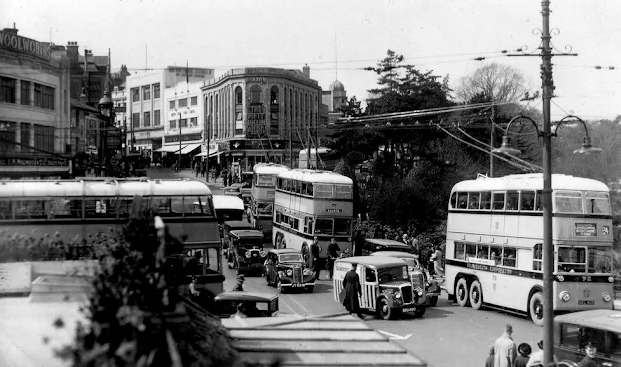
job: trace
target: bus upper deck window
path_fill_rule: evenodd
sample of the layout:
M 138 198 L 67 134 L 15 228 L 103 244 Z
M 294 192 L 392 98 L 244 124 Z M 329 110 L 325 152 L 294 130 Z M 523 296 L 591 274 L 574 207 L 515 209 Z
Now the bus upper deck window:
M 307 183 L 306 188 L 306 194 L 310 196 L 313 196 L 313 184 L 311 183 Z
M 511 210 L 513 211 L 518 210 L 519 196 L 519 192 L 514 190 L 507 191 L 506 210 Z
M 0 200 L 0 220 L 13 219 L 12 206 L 12 202 L 9 200 Z
M 555 191 L 555 206 L 556 212 L 561 213 L 582 213 L 582 193 L 573 191 Z
M 468 193 L 466 192 L 459 192 L 457 198 L 457 205 L 458 209 L 467 209 L 468 195 Z
M 535 196 L 535 192 L 533 191 L 522 191 L 521 194 L 520 206 L 520 210 L 525 211 L 532 211 L 534 208 Z
M 468 209 L 479 209 L 480 193 L 478 192 L 470 192 L 468 196 Z
M 598 192 L 586 192 L 586 213 L 601 214 L 610 214 L 609 195 L 608 193 Z
M 461 242 L 455 242 L 454 247 L 455 245 L 454 255 L 455 259 L 462 260 L 466 259 L 465 258 L 465 244 Z
M 480 209 L 484 209 L 488 210 L 491 209 L 491 192 L 487 191 L 488 192 L 481 192 L 480 207 Z
M 505 192 L 494 192 L 493 195 L 493 204 L 492 206 L 493 210 L 503 210 L 505 207 Z
M 451 194 L 450 201 L 450 208 L 456 208 L 457 206 L 456 201 L 457 203 L 457 194 L 458 193 L 454 192 Z

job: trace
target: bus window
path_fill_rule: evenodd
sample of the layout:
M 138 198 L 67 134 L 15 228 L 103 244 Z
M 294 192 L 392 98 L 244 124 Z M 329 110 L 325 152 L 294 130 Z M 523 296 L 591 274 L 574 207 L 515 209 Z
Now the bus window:
M 470 192 L 468 196 L 468 209 L 479 209 L 480 192 Z
M 315 193 L 315 197 L 320 198 L 331 198 L 332 196 L 332 188 L 333 186 L 329 184 L 315 184 L 314 186 Z
M 212 204 L 208 197 L 184 197 L 184 212 L 186 216 L 198 215 L 199 216 L 213 216 L 214 211 L 213 210 Z
M 506 202 L 507 202 L 506 210 L 516 211 L 518 210 L 519 196 L 519 192 L 515 190 L 511 190 L 507 192 L 507 198 Z
M 558 271 L 565 272 L 578 272 L 582 273 L 586 271 L 586 249 L 582 247 L 577 248 L 575 247 L 569 247 L 559 246 L 557 252 L 558 250 Z
M 306 190 L 306 195 L 313 196 L 313 184 L 311 183 L 307 183 Z
M 457 201 L 457 205 L 458 209 L 467 209 L 468 193 L 464 192 L 459 192 L 461 193 L 458 193 Z
M 85 218 L 116 218 L 116 198 L 111 198 L 102 197 L 98 198 L 88 198 L 84 199 L 85 213 Z
M 542 259 L 543 255 L 542 250 L 542 245 L 541 243 L 534 245 L 533 254 L 533 270 L 541 271 L 542 269 Z
M 465 258 L 465 244 L 460 242 L 456 242 L 454 245 L 455 249 L 454 251 L 454 255 L 455 259 L 462 260 L 466 259 Z
M 516 249 L 511 247 L 505 247 L 503 250 L 502 265 L 504 266 L 511 267 L 515 267 L 516 265 Z
M 607 193 L 593 192 L 586 192 L 586 213 L 601 214 L 610 214 L 609 197 Z
M 494 246 L 490 246 L 490 260 L 494 260 L 494 261 L 496 265 L 500 265 L 502 257 L 502 248 L 500 247 Z
M 449 206 L 453 209 L 457 207 L 456 203 L 457 197 L 457 193 L 455 192 L 454 191 L 451 195 Z
M 491 209 L 491 192 L 481 192 L 481 200 L 480 208 L 483 209 L 487 209 L 487 210 Z
M 48 218 L 52 219 L 55 218 L 82 218 L 82 198 L 56 198 L 54 199 L 50 199 L 48 203 Z
M 46 200 L 42 199 L 36 200 L 20 200 L 14 202 L 15 208 L 15 219 L 47 219 L 46 206 Z
M 535 193 L 534 191 L 522 191 L 521 194 L 520 210 L 525 211 L 531 211 L 534 209 Z
M 334 222 L 334 234 L 337 235 L 350 235 L 351 223 L 352 222 L 348 219 L 335 219 Z
M 316 219 L 315 228 L 315 234 L 332 234 L 332 230 L 333 220 L 331 219 L 318 219 L 320 218 Z
M 475 257 L 482 259 L 488 259 L 489 257 L 489 246 L 487 245 L 478 245 L 478 249 L 477 256 Z
M 476 245 L 474 244 L 466 244 L 466 260 L 469 260 L 469 258 L 475 258 L 477 253 L 476 252 Z
M 535 207 L 535 211 L 542 211 L 543 209 L 543 203 L 542 205 L 543 198 L 543 194 L 541 190 L 537 190 L 536 193 Z
M 120 197 L 117 199 L 118 203 L 118 209 L 119 217 L 122 218 L 128 217 L 132 214 L 133 208 L 133 198 L 131 197 Z
M 555 211 L 558 213 L 582 213 L 582 196 L 581 192 L 559 191 L 555 191 Z
M 335 198 L 340 199 L 351 199 L 353 198 L 353 194 L 352 192 L 353 188 L 352 186 L 344 185 L 335 185 Z
M 588 267 L 587 269 L 588 273 L 610 273 L 612 270 L 613 259 L 612 256 L 612 249 L 609 247 L 590 247 L 588 250 Z
M 504 210 L 505 206 L 505 192 L 493 192 L 493 202 L 492 206 L 493 210 Z
M 9 200 L 0 200 L 0 220 L 2 220 L 13 219 L 13 215 L 12 210 L 13 206 L 11 201 Z

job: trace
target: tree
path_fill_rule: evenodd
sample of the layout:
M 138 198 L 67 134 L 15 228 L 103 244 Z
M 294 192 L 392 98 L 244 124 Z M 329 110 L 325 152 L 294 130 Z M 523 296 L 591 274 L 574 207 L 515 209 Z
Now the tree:
M 361 102 L 356 100 L 356 96 L 352 96 L 347 103 L 342 105 L 338 107 L 338 111 L 342 112 L 345 117 L 358 117 L 364 114 L 361 108 Z
M 517 102 L 529 89 L 524 78 L 523 74 L 512 66 L 495 63 L 491 63 L 483 66 L 474 71 L 472 75 L 461 78 L 455 90 L 455 94 L 459 100 L 466 101 L 472 100 L 478 95 L 482 94 L 492 101 L 499 102 Z

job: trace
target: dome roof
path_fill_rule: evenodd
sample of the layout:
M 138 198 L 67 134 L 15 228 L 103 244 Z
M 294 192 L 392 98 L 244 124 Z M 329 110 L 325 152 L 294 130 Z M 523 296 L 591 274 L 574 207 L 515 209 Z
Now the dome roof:
M 336 80 L 330 84 L 329 89 L 331 91 L 345 91 L 345 87 L 344 86 L 340 81 Z

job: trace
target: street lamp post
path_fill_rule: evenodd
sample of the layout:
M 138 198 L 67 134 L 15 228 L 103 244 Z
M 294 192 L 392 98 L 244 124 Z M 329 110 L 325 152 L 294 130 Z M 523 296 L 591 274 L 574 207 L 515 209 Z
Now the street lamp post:
M 510 128 L 513 122 L 520 119 L 525 119 L 533 124 L 539 137 L 543 138 L 543 225 L 543 319 L 544 335 L 543 339 L 544 347 L 544 365 L 547 365 L 553 361 L 553 324 L 554 310 L 553 306 L 554 298 L 553 286 L 554 268 L 554 249 L 552 241 L 552 194 L 551 183 L 552 179 L 551 164 L 551 138 L 557 135 L 558 128 L 569 120 L 578 121 L 584 126 L 585 132 L 584 142 L 580 149 L 574 150 L 574 154 L 586 154 L 599 152 L 602 150 L 592 146 L 586 123 L 577 116 L 569 115 L 560 120 L 557 125 L 555 132 L 551 134 L 550 113 L 550 107 L 551 87 L 546 84 L 544 78 L 544 118 L 543 131 L 539 130 L 537 123 L 529 117 L 521 115 L 512 118 L 507 126 L 506 132 L 503 137 L 501 147 L 493 150 L 494 153 L 503 153 L 513 155 L 520 154 L 519 150 L 512 148 L 509 135 Z M 547 107 L 545 100 L 548 92 Z
M 107 134 L 108 129 L 110 128 L 112 124 L 111 122 L 113 118 L 113 103 L 111 98 L 111 94 L 109 89 L 107 85 L 105 90 L 104 95 L 100 100 L 98 105 L 99 107 L 100 113 L 108 118 L 104 125 L 104 129 L 102 131 L 102 141 L 100 155 L 101 153 L 101 161 L 102 175 L 105 175 L 106 171 L 106 156 Z

